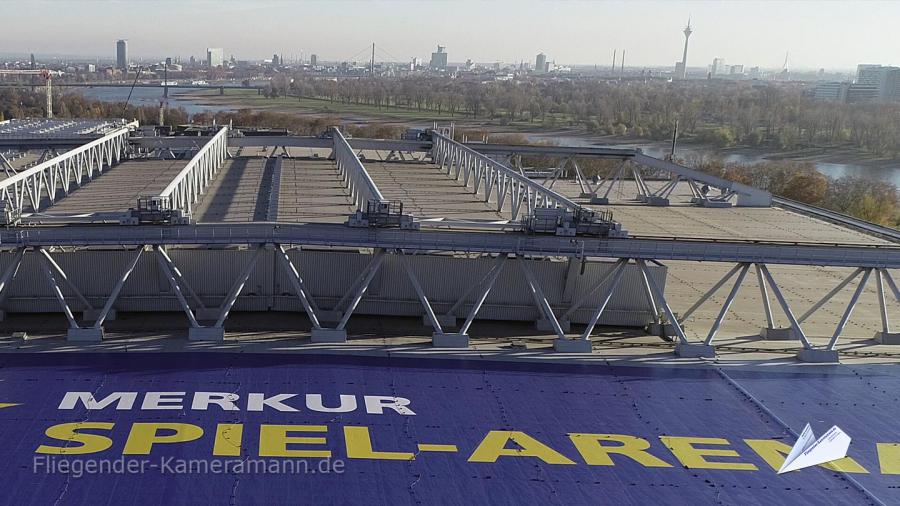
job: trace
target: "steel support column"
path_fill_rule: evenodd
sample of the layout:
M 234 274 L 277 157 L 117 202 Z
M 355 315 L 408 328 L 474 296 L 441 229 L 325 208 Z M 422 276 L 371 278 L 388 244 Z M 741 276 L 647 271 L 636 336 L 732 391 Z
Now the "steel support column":
M 298 269 L 292 264 L 283 245 L 277 245 L 277 249 L 276 256 L 279 262 L 283 267 L 289 278 L 314 329 L 322 328 L 317 315 L 318 308 L 307 289 L 302 278 L 299 273 Z

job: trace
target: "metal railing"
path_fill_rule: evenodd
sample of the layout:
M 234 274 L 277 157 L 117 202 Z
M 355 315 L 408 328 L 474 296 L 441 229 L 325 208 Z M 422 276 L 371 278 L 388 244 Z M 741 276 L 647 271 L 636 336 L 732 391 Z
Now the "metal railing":
M 388 202 L 381 193 L 355 152 L 336 126 L 331 129 L 332 134 L 334 155 L 336 164 L 343 181 L 350 192 L 357 211 L 366 213 L 369 202 L 375 202 L 386 205 Z
M 150 198 L 158 203 L 160 209 L 168 211 L 179 210 L 186 218 L 191 216 L 193 204 L 197 202 L 209 184 L 213 180 L 227 157 L 228 137 L 228 127 L 223 127 L 204 145 L 188 163 L 158 195 Z
M 526 213 L 532 215 L 536 207 L 555 208 L 562 208 L 573 213 L 590 211 L 564 196 L 530 179 L 526 176 L 434 130 L 432 134 L 433 148 L 432 153 L 433 159 L 446 173 L 458 180 L 462 178 L 464 186 L 472 186 L 475 194 L 481 192 L 486 203 L 494 197 L 499 212 L 507 202 L 513 220 L 519 219 L 522 203 L 527 204 Z
M 36 212 L 51 206 L 59 197 L 60 192 L 64 196 L 68 194 L 71 185 L 80 186 L 107 168 L 119 162 L 125 154 L 128 143 L 129 128 L 125 127 L 116 130 L 106 135 L 19 173 L 0 182 L 0 210 L 2 214 L 1 220 L 6 224 L 16 223 L 29 203 L 31 210 Z

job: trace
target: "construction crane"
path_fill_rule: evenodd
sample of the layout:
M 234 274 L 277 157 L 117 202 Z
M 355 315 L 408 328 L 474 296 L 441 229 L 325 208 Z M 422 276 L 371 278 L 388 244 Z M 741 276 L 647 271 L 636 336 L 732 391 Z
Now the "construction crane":
M 51 82 L 54 75 L 62 75 L 62 72 L 43 69 L 39 70 L 35 69 L 30 70 L 20 69 L 12 70 L 4 69 L 0 69 L 0 75 L 39 75 L 45 79 L 46 87 L 46 118 L 53 118 L 52 103 L 52 91 Z

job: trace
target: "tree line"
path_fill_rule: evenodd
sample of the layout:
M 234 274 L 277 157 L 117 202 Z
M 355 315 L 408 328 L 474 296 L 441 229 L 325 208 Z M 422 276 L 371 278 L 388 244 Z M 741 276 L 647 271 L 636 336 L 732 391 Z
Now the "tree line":
M 900 157 L 900 104 L 846 104 L 814 101 L 805 95 L 802 85 L 713 80 L 697 82 L 630 81 L 618 82 L 585 79 L 561 80 L 539 79 L 520 81 L 487 82 L 434 77 L 329 79 L 299 75 L 280 75 L 272 79 L 266 93 L 270 97 L 289 96 L 320 99 L 335 103 L 366 105 L 385 110 L 402 109 L 494 122 L 500 125 L 521 123 L 549 128 L 576 127 L 590 133 L 661 140 L 671 138 L 677 119 L 680 135 L 686 139 L 722 147 L 742 145 L 783 150 L 828 146 L 847 146 L 880 156 Z

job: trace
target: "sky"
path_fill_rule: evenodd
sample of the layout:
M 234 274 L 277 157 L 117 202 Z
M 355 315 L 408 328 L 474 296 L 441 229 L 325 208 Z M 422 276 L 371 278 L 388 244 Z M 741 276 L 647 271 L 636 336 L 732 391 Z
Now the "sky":
M 900 16 L 900 1 L 721 1 L 457 0 L 358 1 L 192 0 L 132 1 L 0 0 L 0 53 L 56 54 L 114 58 L 116 39 L 128 38 L 130 58 L 203 57 L 207 47 L 224 47 L 226 58 L 263 59 L 280 52 L 287 60 L 314 53 L 324 61 L 369 60 L 373 41 L 376 45 L 376 61 L 407 61 L 416 56 L 427 60 L 438 44 L 446 46 L 450 62 L 532 62 L 539 51 L 558 64 L 611 64 L 613 50 L 626 51 L 626 66 L 671 66 L 681 58 L 684 37 L 682 31 L 689 17 L 694 31 L 690 39 L 688 66 L 706 67 L 717 56 L 729 63 L 781 69 L 786 55 L 791 69 L 847 70 L 861 63 L 900 64 L 900 32 L 895 25 Z

